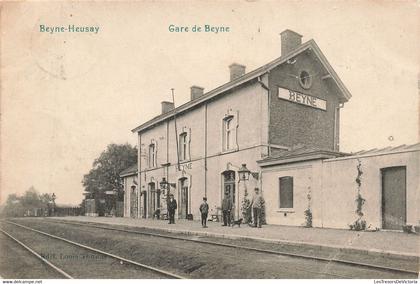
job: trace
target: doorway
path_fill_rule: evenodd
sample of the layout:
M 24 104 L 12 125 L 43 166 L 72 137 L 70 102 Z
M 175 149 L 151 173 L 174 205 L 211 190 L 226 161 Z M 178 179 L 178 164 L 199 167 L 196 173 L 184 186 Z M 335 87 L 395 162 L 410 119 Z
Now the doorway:
M 405 165 L 400 167 L 395 167 L 385 168 L 381 169 L 382 183 L 382 228 L 392 230 L 402 230 L 402 226 L 406 225 L 406 169 Z
M 137 197 L 137 191 L 136 187 L 131 186 L 131 191 L 129 195 L 130 207 L 130 216 L 133 218 L 137 217 L 137 213 L 138 205 L 137 207 L 138 202 Z
M 147 191 L 143 191 L 143 218 L 147 218 Z
M 183 178 L 179 179 L 179 188 L 180 192 L 179 201 L 179 218 L 184 219 L 186 219 L 188 214 L 188 208 L 189 210 L 188 201 L 189 201 L 188 196 L 188 179 L 186 178 Z
M 236 196 L 235 177 L 235 172 L 233 171 L 227 171 L 223 172 L 223 177 L 222 200 L 224 197 L 226 192 L 227 192 L 229 197 L 231 200 L 233 205 L 231 213 L 232 217 L 236 218 L 239 216 L 234 216 L 236 212 L 235 207 L 236 209 Z
M 149 218 L 153 218 L 153 216 L 156 210 L 156 194 L 155 183 L 152 182 L 148 184 L 149 192 Z

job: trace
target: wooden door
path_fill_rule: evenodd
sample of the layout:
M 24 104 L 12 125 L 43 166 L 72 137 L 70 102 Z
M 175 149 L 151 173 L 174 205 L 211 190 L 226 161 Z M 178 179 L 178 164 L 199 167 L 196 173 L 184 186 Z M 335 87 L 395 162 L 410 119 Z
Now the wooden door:
M 185 219 L 187 217 L 188 211 L 188 192 L 187 179 L 181 179 L 180 182 L 180 194 L 179 199 L 180 197 L 179 204 L 179 218 Z
M 398 230 L 402 230 L 402 226 L 406 224 L 406 167 L 393 167 L 381 169 L 382 179 L 382 228 L 385 229 Z
M 143 218 L 146 218 L 147 216 L 147 193 L 145 190 L 143 193 Z

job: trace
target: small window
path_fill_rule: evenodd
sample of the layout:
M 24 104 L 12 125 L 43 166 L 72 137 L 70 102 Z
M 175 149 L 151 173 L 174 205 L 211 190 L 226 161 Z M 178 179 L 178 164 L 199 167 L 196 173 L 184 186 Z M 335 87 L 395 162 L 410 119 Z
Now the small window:
M 155 144 L 150 144 L 149 147 L 149 159 L 148 163 L 150 168 L 152 168 L 156 166 L 156 148 Z
M 187 134 L 186 132 L 180 134 L 180 140 L 179 138 L 180 144 L 180 160 L 187 160 L 188 154 L 187 156 L 188 151 L 188 147 Z
M 312 83 L 312 78 L 308 72 L 306 71 L 302 71 L 299 76 L 299 82 L 302 88 L 307 89 L 309 89 L 311 87 Z
M 293 208 L 293 177 L 289 176 L 285 177 L 281 177 L 279 180 L 279 208 Z

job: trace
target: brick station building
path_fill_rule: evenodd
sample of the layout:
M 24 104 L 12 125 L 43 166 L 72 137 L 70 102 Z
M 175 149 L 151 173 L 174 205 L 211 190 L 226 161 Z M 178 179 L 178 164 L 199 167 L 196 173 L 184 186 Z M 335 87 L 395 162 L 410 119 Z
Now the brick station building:
M 324 203 L 318 209 L 319 199 L 328 197 L 321 196 L 322 186 L 316 171 L 308 170 L 315 163 L 327 159 L 338 159 L 347 155 L 339 152 L 340 109 L 352 97 L 313 39 L 302 44 L 302 36 L 291 30 L 286 30 L 281 33 L 280 57 L 250 72 L 246 72 L 245 65 L 234 63 L 229 66 L 230 75 L 228 82 L 208 92 L 197 86 L 191 86 L 191 100 L 175 108 L 172 102 L 162 102 L 161 114 L 133 129 L 138 136 L 139 163 L 121 175 L 125 180 L 125 199 L 124 217 L 151 218 L 158 208 L 163 214 L 166 210 L 166 199 L 169 190 L 178 202 L 177 218 L 199 218 L 199 207 L 205 195 L 208 199 L 211 215 L 220 215 L 221 202 L 224 192 L 228 191 L 234 201 L 234 219 L 241 215 L 240 207 L 245 190 L 252 195 L 254 187 L 259 187 L 266 198 L 267 223 L 300 225 L 305 221 L 304 212 L 308 205 L 307 195 L 308 187 L 312 193 L 314 226 L 346 227 L 350 221 L 348 215 L 341 220 L 324 221 L 329 217 Z M 238 171 L 244 163 L 251 173 L 249 180 L 240 180 Z M 354 203 L 353 195 L 349 193 L 344 203 Z M 355 175 L 352 167 L 348 175 Z M 293 163 L 305 163 L 297 167 Z M 293 177 L 296 188 L 293 192 Z M 324 214 L 319 213 L 323 207 Z
M 255 70 L 247 73 L 245 66 L 235 63 L 229 66 L 230 77 L 227 83 L 208 92 L 197 86 L 191 87 L 191 100 L 175 109 L 171 102 L 162 102 L 162 113 L 132 130 L 138 134 L 139 153 L 137 185 L 141 193 L 137 197 L 139 206 L 138 217 L 150 217 L 157 208 L 162 206 L 165 193 L 160 184 L 163 178 L 172 185 L 170 187 L 178 201 L 178 218 L 186 218 L 188 213 L 198 217 L 198 208 L 203 196 L 207 196 L 211 210 L 219 207 L 224 190 L 230 191 L 235 203 L 235 213 L 238 208 L 238 196 L 244 191 L 238 177 L 237 170 L 244 163 L 251 172 L 260 173 L 257 161 L 279 152 L 288 150 L 299 145 L 303 145 L 337 151 L 339 147 L 339 110 L 351 96 L 313 39 L 302 44 L 302 36 L 290 30 L 285 30 L 281 35 L 280 57 Z M 246 185 L 249 189 L 260 185 L 259 175 L 253 174 Z M 178 169 L 177 144 L 177 139 L 180 163 Z M 175 133 L 175 114 L 177 129 Z

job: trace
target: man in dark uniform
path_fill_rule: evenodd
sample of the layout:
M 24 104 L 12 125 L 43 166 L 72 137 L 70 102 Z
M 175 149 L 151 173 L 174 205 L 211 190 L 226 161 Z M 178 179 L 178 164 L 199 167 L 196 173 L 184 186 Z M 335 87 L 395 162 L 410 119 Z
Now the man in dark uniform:
M 173 194 L 170 194 L 170 198 L 168 202 L 167 207 L 169 215 L 169 224 L 175 224 L 175 220 L 174 219 L 175 215 L 175 211 L 177 208 L 177 203 L 175 199 Z
M 226 190 L 225 195 L 222 201 L 222 206 L 223 220 L 224 224 L 221 226 L 225 226 L 229 225 L 230 227 L 231 220 L 231 216 L 230 216 L 233 205 L 231 198 L 229 196 L 229 192 L 227 191 Z
M 207 222 L 208 213 L 209 209 L 209 205 L 207 203 L 207 198 L 205 197 L 203 197 L 203 202 L 200 206 L 199 209 L 201 213 L 201 217 L 202 225 L 203 228 L 207 228 L 206 222 Z

